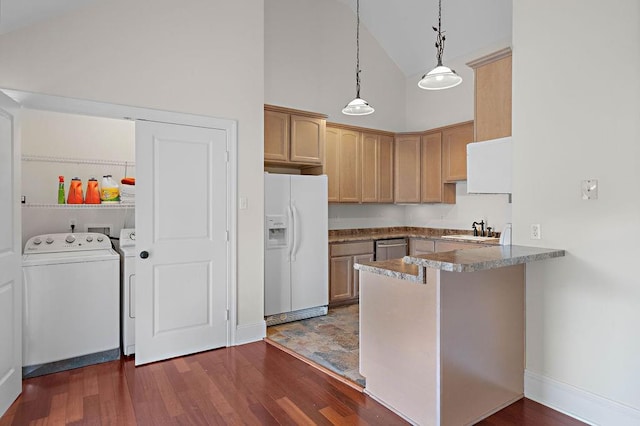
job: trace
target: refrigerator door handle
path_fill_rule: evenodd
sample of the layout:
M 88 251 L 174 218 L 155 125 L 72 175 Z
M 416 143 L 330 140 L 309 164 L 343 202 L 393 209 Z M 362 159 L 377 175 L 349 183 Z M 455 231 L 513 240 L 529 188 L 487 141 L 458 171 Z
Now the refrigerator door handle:
M 288 233 L 288 239 L 287 244 L 288 250 L 287 261 L 291 261 L 293 241 L 293 214 L 291 206 L 287 206 L 288 226 L 287 225 Z
M 298 216 L 298 212 L 296 206 L 292 202 L 293 220 L 293 234 L 294 232 L 293 241 L 293 247 L 291 252 L 292 256 L 292 262 L 296 262 L 296 254 L 298 247 L 299 232 L 298 225 L 299 220 Z

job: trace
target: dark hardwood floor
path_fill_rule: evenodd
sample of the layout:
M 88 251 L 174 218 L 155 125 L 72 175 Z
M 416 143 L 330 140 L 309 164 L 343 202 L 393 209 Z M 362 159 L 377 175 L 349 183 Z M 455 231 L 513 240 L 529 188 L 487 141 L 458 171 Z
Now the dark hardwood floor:
M 132 359 L 125 359 L 26 380 L 23 384 L 23 393 L 0 420 L 0 426 L 9 425 L 108 424 L 112 425 L 221 424 L 284 425 L 350 425 L 354 424 L 383 425 L 407 424 L 403 420 L 367 396 L 280 350 L 263 342 L 205 352 L 136 368 Z M 581 423 L 525 398 L 483 421 L 481 425 L 576 425 Z

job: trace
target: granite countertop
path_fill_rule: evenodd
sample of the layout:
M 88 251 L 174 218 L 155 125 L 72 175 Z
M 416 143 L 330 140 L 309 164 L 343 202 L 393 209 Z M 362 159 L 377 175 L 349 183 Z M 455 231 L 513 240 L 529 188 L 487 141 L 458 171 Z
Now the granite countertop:
M 424 268 L 432 268 L 454 272 L 471 272 L 492 269 L 565 256 L 566 251 L 562 250 L 513 245 L 509 246 L 485 247 L 426 254 L 417 256 L 406 256 L 402 259 L 396 259 L 384 261 L 365 262 L 354 265 L 355 269 L 419 283 L 425 283 L 425 273 Z
M 359 263 L 354 266 L 357 270 L 369 272 L 409 281 L 424 283 L 424 268 L 419 266 L 416 264 L 405 263 L 402 259 L 391 259 L 391 260 L 367 262 Z
M 465 249 L 414 256 L 405 256 L 402 260 L 406 263 L 426 267 L 455 272 L 471 272 L 492 269 L 565 256 L 564 250 L 512 245 L 508 246 L 484 247 L 475 249 Z
M 365 228 L 353 229 L 329 230 L 328 243 L 334 243 L 363 241 L 396 238 L 419 238 L 438 239 L 448 235 L 467 235 L 472 236 L 472 231 L 468 230 L 433 228 L 411 227 L 388 227 L 384 228 Z M 491 241 L 451 240 L 468 243 L 489 244 L 497 244 L 497 240 Z

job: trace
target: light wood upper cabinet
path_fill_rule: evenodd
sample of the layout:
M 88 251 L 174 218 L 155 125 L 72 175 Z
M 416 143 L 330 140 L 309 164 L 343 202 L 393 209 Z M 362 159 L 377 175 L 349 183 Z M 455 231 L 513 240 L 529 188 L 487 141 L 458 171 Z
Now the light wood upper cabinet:
M 339 154 L 339 202 L 357 203 L 361 201 L 361 151 L 360 136 L 359 132 L 348 130 L 340 129 Z
M 289 155 L 289 131 L 290 125 L 289 123 L 290 115 L 285 113 L 275 111 L 265 110 L 264 113 L 264 157 L 265 161 L 269 160 L 280 161 L 288 161 Z
M 368 202 L 378 202 L 378 158 L 379 136 L 375 134 L 366 133 L 362 133 L 362 160 L 361 164 L 362 178 L 362 189 L 361 200 L 363 203 Z
M 467 64 L 474 69 L 475 75 L 475 141 L 482 141 L 509 136 L 511 135 L 512 127 L 512 57 L 510 47 L 480 58 Z
M 444 128 L 442 131 L 442 177 L 444 182 L 452 182 L 466 180 L 467 175 L 466 166 L 466 148 L 467 144 L 472 142 L 474 137 L 474 123 L 472 121 Z
M 343 203 L 393 203 L 393 158 L 394 140 L 390 133 L 360 131 L 360 128 L 339 124 L 329 124 L 326 128 L 326 156 L 324 172 L 329 177 L 329 201 Z
M 295 115 L 291 115 L 290 120 L 291 133 L 290 154 L 290 162 L 310 164 L 322 164 L 325 135 L 325 125 L 326 121 L 322 119 Z
M 264 118 L 264 159 L 266 164 L 271 165 L 289 166 L 301 168 L 305 166 L 321 166 L 324 160 L 326 115 L 317 114 L 269 105 L 265 105 Z
M 339 148 L 340 136 L 340 130 L 335 128 L 327 127 L 325 137 L 325 157 L 324 172 L 328 178 L 328 202 L 340 202 L 340 179 L 339 166 L 340 152 Z
M 455 184 L 443 182 L 442 175 L 442 131 L 437 131 L 422 135 L 421 158 L 421 201 L 424 203 L 442 203 L 455 204 L 456 200 L 456 189 Z
M 378 203 L 394 203 L 394 188 L 393 184 L 394 178 L 394 141 L 393 137 L 386 135 L 379 135 L 377 155 L 378 159 L 378 171 L 377 175 L 378 185 Z
M 421 177 L 421 139 L 420 135 L 403 135 L 397 137 L 395 141 L 394 158 L 394 188 L 395 202 L 400 203 L 420 203 L 421 199 L 421 187 L 420 183 Z

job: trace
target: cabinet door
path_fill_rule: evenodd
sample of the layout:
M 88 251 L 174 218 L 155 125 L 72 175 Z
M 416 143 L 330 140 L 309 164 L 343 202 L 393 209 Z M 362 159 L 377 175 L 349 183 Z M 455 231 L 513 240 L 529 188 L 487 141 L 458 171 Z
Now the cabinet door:
M 378 202 L 383 203 L 393 203 L 394 199 L 393 188 L 393 181 L 394 173 L 393 160 L 394 142 L 393 137 L 385 135 L 380 135 L 378 142 Z
M 426 254 L 435 252 L 435 246 L 434 241 L 430 240 L 420 239 L 422 238 L 410 238 L 410 255 L 413 256 L 422 254 Z
M 360 271 L 353 269 L 352 273 L 353 275 L 352 282 L 353 280 L 353 297 L 358 299 L 359 295 L 359 275 Z M 374 260 L 374 256 L 372 252 L 371 254 L 366 254 L 354 256 L 354 264 L 357 263 L 370 262 Z
M 437 132 L 422 136 L 421 167 L 421 202 L 442 202 L 442 132 Z
M 447 128 L 442 131 L 442 147 L 443 151 L 442 174 L 444 182 L 450 182 L 466 180 L 466 148 L 467 144 L 473 141 L 473 122 L 469 122 L 460 125 Z
M 290 161 L 295 163 L 318 164 L 322 164 L 324 149 L 325 127 L 326 120 L 322 119 L 307 117 L 303 116 L 291 115 L 291 134 Z
M 442 174 L 442 132 L 438 132 L 422 135 L 421 165 L 421 201 L 424 203 L 444 203 L 455 204 L 456 200 L 456 188 L 454 183 L 443 183 Z
M 475 69 L 475 116 L 476 130 L 475 141 L 481 141 L 510 136 L 511 130 L 512 90 L 511 86 L 512 78 L 512 59 L 510 55 L 503 58 L 479 67 Z
M 339 163 L 339 172 L 340 178 L 339 182 L 340 202 L 346 202 L 357 203 L 361 201 L 361 157 L 359 132 L 347 130 L 341 130 L 340 138 L 339 151 L 340 162 Z
M 366 133 L 362 133 L 362 148 L 361 150 L 362 154 L 361 171 L 362 175 L 361 182 L 361 202 L 378 202 L 378 144 L 379 140 L 378 135 Z
M 394 198 L 396 203 L 418 203 L 421 201 L 420 180 L 420 165 L 421 139 L 419 135 L 412 135 L 408 136 L 401 136 L 395 139 L 394 160 Z
M 266 110 L 264 112 L 264 160 L 283 161 L 288 161 L 289 149 L 289 114 Z
M 328 202 L 340 202 L 339 184 L 340 180 L 339 167 L 340 160 L 339 149 L 340 130 L 335 128 L 327 127 L 325 134 L 325 157 L 324 172 L 328 178 Z
M 353 274 L 354 256 L 344 256 L 340 257 L 331 257 L 330 262 L 329 304 L 350 299 L 354 297 L 353 292 L 354 287 L 353 280 L 354 275 Z

